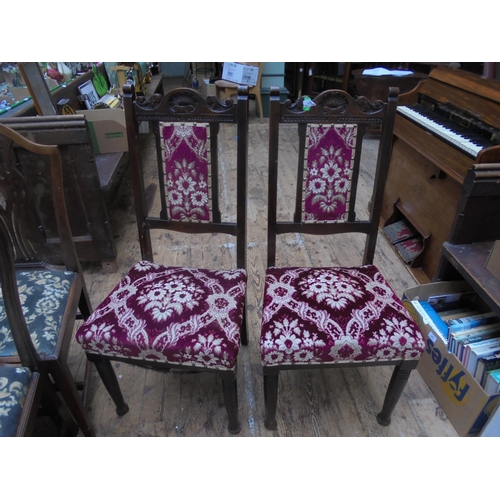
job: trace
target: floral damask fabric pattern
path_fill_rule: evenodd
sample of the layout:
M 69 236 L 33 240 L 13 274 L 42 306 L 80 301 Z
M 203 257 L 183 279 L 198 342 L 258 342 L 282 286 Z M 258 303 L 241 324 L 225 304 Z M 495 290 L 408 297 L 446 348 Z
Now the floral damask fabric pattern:
M 211 221 L 210 194 L 211 189 L 210 166 L 210 137 L 208 124 L 182 123 L 160 123 L 162 152 L 165 172 L 166 199 L 168 210 L 168 217 L 173 220 L 206 221 Z
M 21 413 L 31 377 L 31 372 L 29 368 L 23 367 L 17 367 L 10 365 L 0 365 L 0 437 L 11 437 L 15 435 Z
M 24 271 L 16 273 L 19 294 L 24 316 L 34 345 L 38 352 L 45 355 L 53 353 L 56 347 L 61 323 L 74 275 L 67 271 L 44 270 L 45 271 Z M 17 356 L 17 350 L 12 337 L 3 301 L 2 293 L 0 289 L 0 357 L 5 356 Z
M 355 124 L 327 125 L 308 124 L 304 176 L 303 217 L 304 222 L 331 221 L 341 221 L 345 219 L 348 208 L 348 202 L 355 151 L 357 128 Z
M 419 359 L 425 347 L 421 332 L 403 305 L 375 266 L 368 265 L 352 268 L 268 268 L 266 275 L 261 338 L 260 343 L 263 365 L 280 365 L 392 360 Z
M 226 370 L 234 368 L 240 344 L 240 331 L 242 323 L 247 279 L 246 271 L 241 269 L 223 271 L 170 267 L 146 261 L 137 263 L 79 329 L 76 338 L 86 351 L 112 355 Z

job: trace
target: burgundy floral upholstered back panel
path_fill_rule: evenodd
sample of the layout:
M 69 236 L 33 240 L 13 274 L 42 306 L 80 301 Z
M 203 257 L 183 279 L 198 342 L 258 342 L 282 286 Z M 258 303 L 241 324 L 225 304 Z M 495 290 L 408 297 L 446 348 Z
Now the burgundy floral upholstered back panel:
M 210 137 L 208 124 L 182 123 L 178 124 L 168 123 L 160 123 L 161 143 L 165 174 L 165 181 L 168 212 L 169 219 L 175 220 L 211 221 L 210 192 L 211 187 L 210 176 Z
M 346 218 L 353 165 L 354 161 L 357 129 L 357 125 L 325 125 L 309 124 L 307 131 L 304 176 L 303 218 L 304 222 L 328 221 L 341 221 Z

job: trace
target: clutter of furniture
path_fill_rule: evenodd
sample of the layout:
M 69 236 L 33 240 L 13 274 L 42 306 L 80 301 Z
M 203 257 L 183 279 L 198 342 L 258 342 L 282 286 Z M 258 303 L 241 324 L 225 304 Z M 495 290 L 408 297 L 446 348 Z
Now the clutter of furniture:
M 0 388 L 8 397 L 0 400 L 0 435 L 32 435 L 39 410 L 46 412 L 62 433 L 95 435 L 85 405 L 89 369 L 95 367 L 120 417 L 130 411 L 112 364 L 120 362 L 154 370 L 214 372 L 221 378 L 229 434 L 240 433 L 236 372 L 239 351 L 249 342 L 246 323 L 248 154 L 249 96 L 254 95 L 263 122 L 260 82 L 263 63 L 243 63 L 259 69 L 255 85 L 249 86 L 218 79 L 216 97 L 185 87 L 164 93 L 160 82 L 154 82 L 154 92 L 137 92 L 137 82 L 121 78 L 129 165 L 141 258 L 97 306 L 91 305 L 80 261 L 101 261 L 105 270 L 113 270 L 116 252 L 102 192 L 112 184 L 117 169 L 105 167 L 94 151 L 86 117 L 80 114 L 61 115 L 52 97 L 36 110 L 49 109 L 49 114 L 15 116 L 0 120 L 0 255 L 1 273 L 0 320 Z M 377 422 L 386 427 L 410 376 L 425 351 L 425 338 L 410 314 L 373 261 L 379 230 L 405 218 L 417 229 L 422 245 L 408 265 L 418 281 L 466 279 L 493 311 L 500 311 L 498 280 L 484 268 L 495 240 L 500 240 L 499 149 L 500 86 L 455 69 L 437 68 L 413 90 L 398 97 L 398 88 L 387 88 L 383 100 L 354 97 L 344 90 L 331 89 L 292 101 L 282 99 L 279 86 L 270 88 L 268 160 L 267 255 L 260 341 L 266 429 L 278 429 L 280 372 L 290 370 L 394 366 Z M 223 235 L 236 243 L 231 265 L 210 269 L 170 261 L 168 252 L 157 251 L 151 235 L 157 232 Z M 284 237 L 290 233 L 331 238 L 333 244 L 345 235 L 360 234 L 364 241 L 351 247 L 361 264 L 344 268 L 341 258 L 327 266 L 286 265 L 280 259 Z M 442 136 L 411 115 L 423 101 L 432 102 L 438 112 L 452 105 L 455 115 L 473 105 L 476 129 L 492 131 L 493 141 L 450 145 L 452 131 Z M 363 144 L 375 127 L 378 131 L 378 152 L 368 206 L 360 206 L 357 197 L 365 186 L 360 176 Z M 287 217 L 279 193 L 281 160 L 291 150 L 296 151 L 294 210 Z M 76 382 L 68 366 L 68 352 L 73 339 L 82 347 L 87 361 L 84 381 Z M 222 201 L 221 162 L 231 161 L 235 182 L 232 202 Z M 279 130 L 293 126 L 297 128 L 296 145 L 284 152 Z M 154 153 L 141 148 L 140 130 L 145 127 L 154 134 Z M 152 153 L 158 164 L 154 180 L 145 178 L 143 166 Z M 232 127 L 233 142 L 221 141 L 222 126 Z M 67 96 L 69 105 L 78 104 Z
M 0 225 L 1 247 L 0 354 L 3 377 L 6 370 L 10 370 L 7 380 L 2 378 L 3 390 L 9 391 L 8 397 L 1 400 L 2 409 L 0 426 L 4 427 L 4 413 L 13 417 L 16 412 L 20 422 L 11 433 L 27 435 L 33 431 L 35 415 L 40 404 L 57 420 L 66 422 L 72 427 L 70 416 L 64 416 L 63 401 L 83 434 L 91 437 L 94 433 L 80 393 L 68 365 L 68 355 L 72 339 L 75 320 L 88 318 L 92 310 L 80 263 L 76 254 L 66 209 L 64 190 L 62 158 L 58 146 L 38 144 L 28 140 L 10 128 L 0 124 Z M 46 166 L 43 177 L 35 181 L 26 173 Z M 39 228 L 36 239 L 25 230 L 29 220 Z M 20 413 L 14 409 L 21 409 L 19 398 L 11 413 L 10 404 L 18 394 L 26 404 Z M 50 240 L 56 241 L 59 251 L 57 256 L 45 247 Z M 43 184 L 50 190 L 50 197 L 42 199 L 37 196 Z M 49 229 L 45 223 L 47 217 L 56 223 Z M 25 379 L 14 380 L 13 373 Z

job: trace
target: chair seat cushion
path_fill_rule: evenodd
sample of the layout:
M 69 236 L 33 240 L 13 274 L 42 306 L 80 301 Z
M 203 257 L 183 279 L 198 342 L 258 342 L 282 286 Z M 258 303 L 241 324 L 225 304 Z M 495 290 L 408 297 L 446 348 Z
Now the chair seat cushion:
M 353 268 L 268 268 L 266 275 L 260 345 L 263 365 L 283 365 L 419 359 L 425 347 L 421 332 L 397 296 L 375 266 L 367 265 Z
M 31 378 L 31 372 L 29 368 L 23 367 L 17 367 L 12 365 L 0 364 L 0 437 L 11 437 L 15 435 L 18 423 L 20 419 L 25 397 L 26 396 Z
M 240 332 L 244 308 L 247 276 L 245 270 L 217 271 L 176 267 L 167 267 L 146 261 L 142 261 L 135 265 L 78 330 L 76 338 L 86 351 L 106 355 L 124 357 L 227 370 L 234 368 L 240 344 Z
M 26 323 L 35 347 L 40 355 L 51 355 L 56 350 L 62 318 L 67 305 L 69 293 L 75 276 L 72 272 L 53 270 L 41 270 L 33 271 L 18 271 L 16 275 L 20 299 Z M 3 302 L 2 294 L 0 289 L 0 357 L 17 356 L 17 351 L 12 337 Z

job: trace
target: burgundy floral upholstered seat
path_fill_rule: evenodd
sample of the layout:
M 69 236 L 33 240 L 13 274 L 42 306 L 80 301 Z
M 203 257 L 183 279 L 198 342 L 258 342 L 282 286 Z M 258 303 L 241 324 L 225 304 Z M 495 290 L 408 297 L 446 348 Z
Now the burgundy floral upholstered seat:
M 122 415 L 128 411 L 110 361 L 114 359 L 141 366 L 168 371 L 172 368 L 216 371 L 221 378 L 230 433 L 240 432 L 236 384 L 236 367 L 240 344 L 247 344 L 245 310 L 246 284 L 246 185 L 248 114 L 248 90 L 240 86 L 237 104 L 230 101 L 223 103 L 213 96 L 206 98 L 195 90 L 183 88 L 172 90 L 164 96 L 136 97 L 132 86 L 126 86 L 124 99 L 135 209 L 142 260 L 133 266 L 77 332 L 77 339 L 97 368 L 116 406 L 117 414 Z M 170 266 L 168 261 L 155 263 L 150 233 L 159 230 L 193 233 L 223 233 L 235 237 L 236 260 L 234 268 L 211 270 L 194 266 Z M 225 125 L 237 124 L 236 166 L 227 161 L 227 170 L 236 171 L 236 221 L 227 216 L 223 222 L 219 206 L 219 176 L 228 175 L 219 173 L 219 147 L 218 136 L 221 123 Z M 159 164 L 155 168 L 159 197 L 159 207 L 150 206 L 147 201 L 142 156 L 145 152 L 138 142 L 138 123 L 147 120 L 155 135 L 156 155 Z
M 280 370 L 288 369 L 351 366 L 396 365 L 383 407 L 377 418 L 379 424 L 388 425 L 394 408 L 410 373 L 416 366 L 425 346 L 421 332 L 387 281 L 373 263 L 383 190 L 389 162 L 397 93 L 391 90 L 388 101 L 372 103 L 363 97 L 355 99 L 343 91 L 326 91 L 316 97 L 313 105 L 304 106 L 304 100 L 280 102 L 278 89 L 271 89 L 269 147 L 268 266 L 265 279 L 260 346 L 264 377 L 266 413 L 265 426 L 272 431 L 277 428 L 276 414 L 278 395 L 278 377 Z M 337 262 L 330 267 L 276 267 L 276 256 L 279 245 L 278 235 L 286 233 L 304 233 L 332 238 L 328 244 L 335 245 L 335 234 L 360 233 L 366 235 L 362 266 L 340 267 Z M 296 173 L 297 191 L 294 216 L 284 221 L 277 220 L 278 204 L 279 123 L 297 123 L 299 144 Z M 372 194 L 368 210 L 356 206 L 362 146 L 368 126 L 382 126 L 377 163 L 373 173 Z M 353 248 L 351 254 L 356 255 L 359 249 Z
M 204 368 L 231 369 L 235 367 L 240 345 L 240 333 L 243 316 L 247 275 L 245 270 L 222 271 L 169 267 L 146 261 L 136 264 L 80 328 L 77 333 L 77 340 L 87 352 L 99 354 L 180 364 Z
M 350 268 L 268 268 L 266 275 L 262 321 L 261 350 L 263 364 L 267 366 L 305 364 L 348 363 L 353 362 L 419 359 L 425 347 L 420 330 L 390 286 L 373 264 Z

